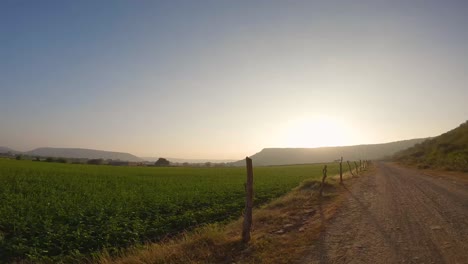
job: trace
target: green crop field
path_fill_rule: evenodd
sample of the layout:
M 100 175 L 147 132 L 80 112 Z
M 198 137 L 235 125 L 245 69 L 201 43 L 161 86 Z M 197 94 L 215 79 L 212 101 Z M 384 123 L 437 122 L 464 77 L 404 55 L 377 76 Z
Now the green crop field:
M 11 262 L 16 260 L 41 261 L 77 261 L 92 257 L 104 249 L 111 252 L 148 241 L 156 241 L 167 235 L 182 231 L 201 224 L 231 220 L 240 216 L 244 206 L 244 196 L 245 168 L 192 168 L 172 167 L 168 168 L 146 167 L 122 167 L 64 164 L 0 159 L 0 261 Z M 305 179 L 321 176 L 322 165 L 298 165 L 294 166 L 258 167 L 254 169 L 255 204 L 259 205 L 286 193 Z M 328 168 L 329 176 L 338 173 L 338 164 L 333 164 Z

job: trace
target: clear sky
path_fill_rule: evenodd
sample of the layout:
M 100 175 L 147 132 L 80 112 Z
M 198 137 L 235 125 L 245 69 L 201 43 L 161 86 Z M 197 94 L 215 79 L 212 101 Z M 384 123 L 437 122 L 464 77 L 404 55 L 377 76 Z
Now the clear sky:
M 230 1 L 226 0 L 200 1 L 93 1 L 41 1 L 1 0 L 0 5 L 0 145 L 20 150 L 30 150 L 37 147 L 80 147 L 128 152 L 142 156 L 236 159 L 255 153 L 266 147 L 307 147 L 385 142 L 438 135 L 457 126 L 468 118 L 468 1 L 294 1 Z

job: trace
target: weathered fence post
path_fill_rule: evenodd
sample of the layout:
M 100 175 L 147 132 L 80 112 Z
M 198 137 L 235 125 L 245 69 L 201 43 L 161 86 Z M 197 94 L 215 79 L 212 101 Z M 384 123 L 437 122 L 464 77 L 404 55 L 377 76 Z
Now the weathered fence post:
M 325 185 L 325 180 L 327 176 L 327 165 L 325 165 L 323 169 L 323 176 L 321 185 L 320 190 L 320 195 L 321 197 L 323 193 L 324 183 Z
M 352 169 L 350 164 L 348 160 L 347 162 L 349 169 L 349 170 L 353 177 L 354 176 L 355 176 Z
M 248 157 L 246 157 L 247 178 L 246 187 L 246 199 L 244 217 L 242 236 L 242 242 L 247 244 L 250 240 L 250 233 L 252 222 L 253 195 L 253 168 L 252 161 L 253 160 Z
M 361 172 L 363 169 L 362 165 L 362 161 L 360 158 L 359 163 L 359 167 Z
M 356 174 L 359 175 L 359 169 L 356 161 L 354 161 L 355 166 L 356 170 Z
M 343 181 L 342 176 L 342 167 L 343 157 L 341 157 L 340 164 L 340 183 L 344 182 Z

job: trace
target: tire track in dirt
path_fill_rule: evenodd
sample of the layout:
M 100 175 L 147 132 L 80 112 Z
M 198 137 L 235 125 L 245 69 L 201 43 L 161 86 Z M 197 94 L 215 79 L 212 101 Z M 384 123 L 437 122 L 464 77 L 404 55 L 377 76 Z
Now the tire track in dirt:
M 444 179 L 443 175 L 429 176 L 417 170 L 403 168 L 393 164 L 385 163 L 378 163 L 376 171 L 370 175 L 364 176 L 350 187 L 345 186 L 348 197 L 340 210 L 321 235 L 320 239 L 315 242 L 309 255 L 300 263 L 468 263 L 468 188 L 464 185 L 450 180 Z

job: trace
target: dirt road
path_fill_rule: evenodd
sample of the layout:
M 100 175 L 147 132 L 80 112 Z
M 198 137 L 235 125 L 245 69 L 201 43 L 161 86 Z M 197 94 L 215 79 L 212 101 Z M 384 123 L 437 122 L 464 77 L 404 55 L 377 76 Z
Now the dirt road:
M 309 255 L 302 263 L 458 263 L 468 263 L 468 184 L 440 177 L 424 175 L 421 171 L 403 168 L 393 164 L 379 163 L 375 172 L 358 180 L 352 187 L 347 188 L 347 199 L 314 246 Z

